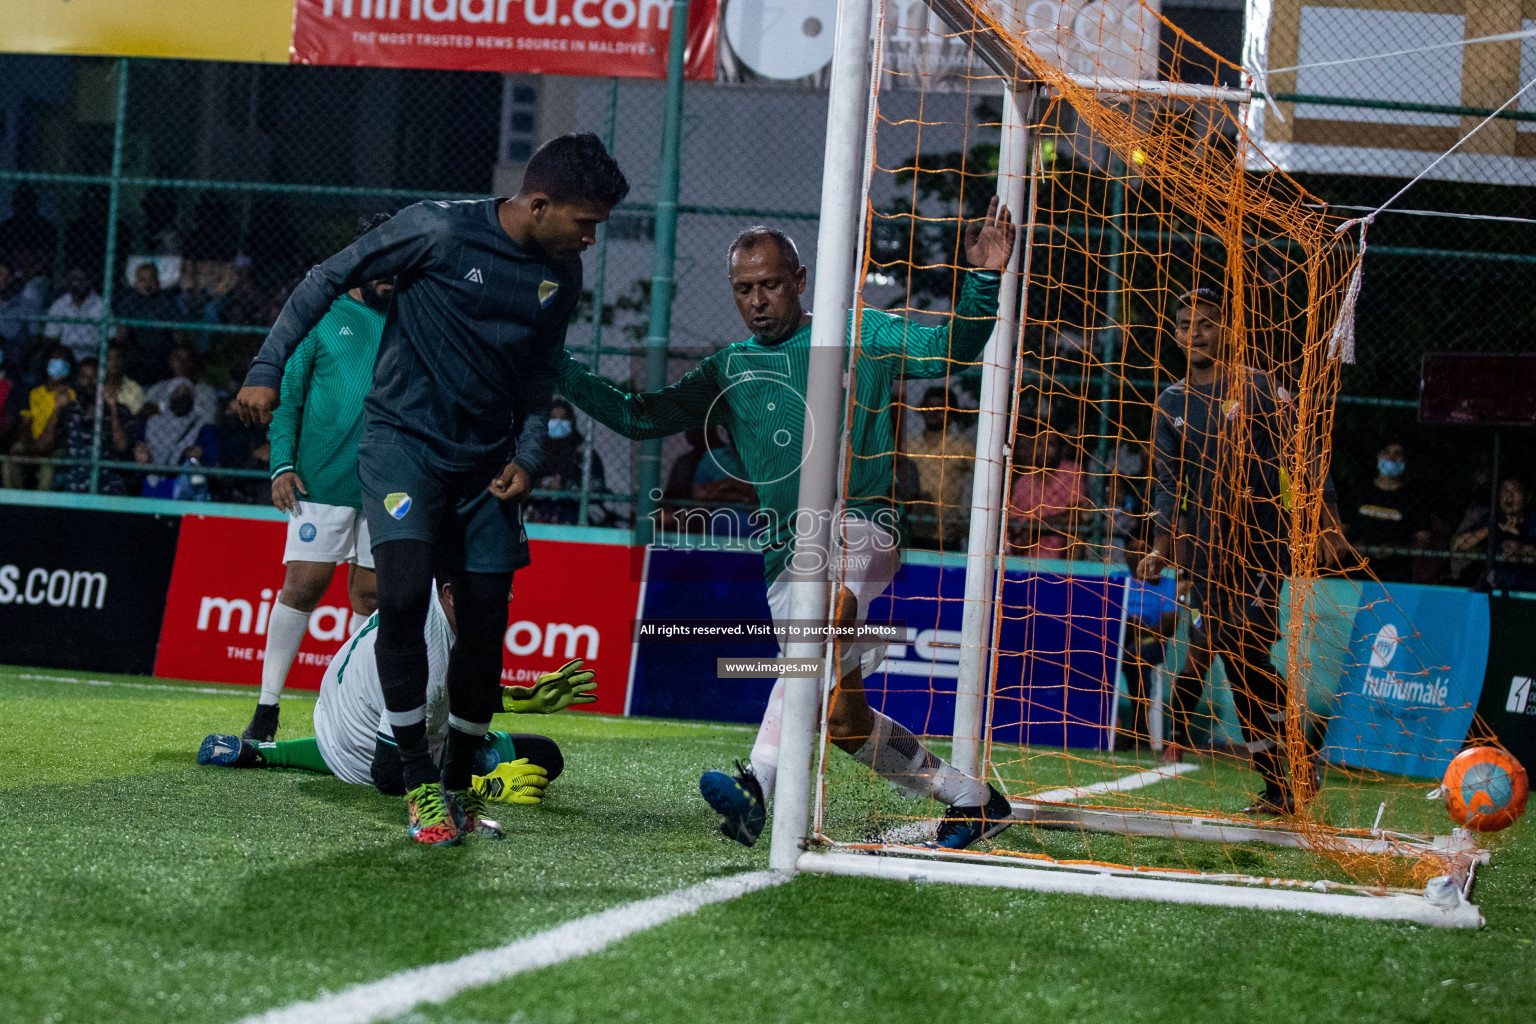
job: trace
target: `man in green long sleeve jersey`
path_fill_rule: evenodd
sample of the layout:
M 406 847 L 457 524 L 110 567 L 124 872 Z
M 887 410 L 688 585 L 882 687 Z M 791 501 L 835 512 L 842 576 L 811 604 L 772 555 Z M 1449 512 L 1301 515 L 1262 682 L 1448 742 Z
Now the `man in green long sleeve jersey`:
M 566 356 L 559 370 L 562 393 L 600 422 L 630 438 L 654 438 L 723 421 L 728 427 L 759 500 L 769 604 L 777 625 L 789 619 L 794 585 L 787 572 L 794 545 L 812 317 L 800 304 L 807 277 L 794 244 L 784 233 L 757 226 L 742 232 L 729 246 L 727 270 L 738 309 L 752 336 L 712 354 L 678 382 L 658 391 L 626 395 Z M 947 326 L 925 326 L 882 311 L 863 310 L 851 364 L 852 413 L 846 483 L 836 552 L 827 554 L 828 578 L 841 583 L 834 608 L 839 626 L 861 623 L 899 569 L 898 509 L 893 492 L 896 447 L 890 394 L 900 379 L 944 377 L 979 358 L 995 322 L 1000 275 L 1015 245 L 1016 232 L 1006 209 L 994 199 L 985 218 L 967 226 L 965 250 L 970 266 Z M 938 830 L 937 845 L 958 850 L 1004 829 L 1012 811 L 1003 794 L 936 757 L 904 726 L 869 707 L 861 680 L 883 657 L 883 644 L 849 643 L 838 647 L 840 681 L 833 692 L 827 727 L 833 743 L 913 797 L 932 797 L 948 807 Z M 700 781 L 701 794 L 723 818 L 723 834 L 751 847 L 762 832 L 778 764 L 784 687 L 781 679 L 772 692 L 749 762 L 735 773 L 709 772 Z
M 393 289 L 392 280 L 371 281 L 342 295 L 301 343 L 285 368 L 281 384 L 281 400 L 269 428 L 273 504 L 288 515 L 284 584 L 274 603 L 268 627 L 258 704 L 244 739 L 271 742 L 277 732 L 280 696 L 313 612 L 329 586 L 338 563 L 349 563 L 348 590 L 353 613 L 348 632 L 352 635 L 377 606 L 377 588 L 367 523 L 362 511 L 356 459 L 364 399 L 372 385 L 373 370 Z M 360 222 L 358 238 L 389 218 L 380 213 Z

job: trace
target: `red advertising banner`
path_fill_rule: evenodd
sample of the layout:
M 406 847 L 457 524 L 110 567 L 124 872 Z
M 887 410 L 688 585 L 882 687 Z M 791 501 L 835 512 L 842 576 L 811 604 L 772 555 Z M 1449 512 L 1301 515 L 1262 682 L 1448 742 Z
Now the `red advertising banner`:
M 270 520 L 185 516 L 182 522 L 154 672 L 159 677 L 260 685 L 267 619 L 283 578 L 284 523 Z M 631 659 L 631 623 L 636 615 L 640 584 L 632 578 L 628 546 L 533 540 L 531 566 L 517 573 L 503 656 L 503 682 L 523 684 L 577 656 L 598 674 L 597 702 L 584 709 L 622 715 Z M 317 690 L 327 665 L 345 640 L 349 615 L 344 570 L 340 570 L 315 613 L 286 685 Z
M 420 68 L 613 77 L 666 78 L 672 0 L 296 0 L 291 56 L 292 63 Z M 718 0 L 694 0 L 689 4 L 685 73 L 689 80 L 713 80 L 715 73 Z

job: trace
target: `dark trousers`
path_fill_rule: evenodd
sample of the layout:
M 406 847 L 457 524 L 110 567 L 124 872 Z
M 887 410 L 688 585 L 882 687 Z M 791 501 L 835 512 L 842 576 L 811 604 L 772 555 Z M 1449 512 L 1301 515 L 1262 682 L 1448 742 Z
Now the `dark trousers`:
M 1223 661 L 1244 741 L 1259 748 L 1251 754 L 1255 768 L 1265 779 L 1267 795 L 1274 797 L 1286 789 L 1286 684 L 1272 662 L 1271 649 L 1280 636 L 1274 599 L 1267 600 L 1261 607 L 1240 595 L 1221 594 L 1214 602 L 1208 596 L 1198 635 L 1191 635 L 1191 656 L 1197 665 L 1207 666 L 1218 656 Z M 1173 740 L 1180 745 L 1189 746 L 1192 713 L 1202 694 L 1204 669 L 1197 676 L 1186 669 L 1172 684 Z M 1306 739 L 1302 755 L 1310 760 L 1312 744 Z M 1209 650 L 1209 659 L 1199 657 L 1200 650 Z
M 1150 708 L 1149 685 L 1153 671 L 1164 662 L 1166 645 L 1161 641 L 1127 644 L 1122 660 L 1122 670 L 1126 679 L 1128 695 L 1132 706 L 1132 716 L 1129 731 L 1122 725 L 1120 731 L 1128 744 L 1136 744 L 1150 740 L 1149 712 Z

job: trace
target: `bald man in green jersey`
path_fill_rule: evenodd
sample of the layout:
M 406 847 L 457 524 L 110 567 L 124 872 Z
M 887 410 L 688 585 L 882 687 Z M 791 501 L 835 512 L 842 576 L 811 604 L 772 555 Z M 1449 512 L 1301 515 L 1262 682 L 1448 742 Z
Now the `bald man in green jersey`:
M 351 636 L 377 607 L 377 586 L 366 518 L 362 514 L 356 452 L 362 425 L 363 401 L 372 385 L 373 370 L 394 285 L 392 278 L 367 282 L 337 298 L 320 322 L 302 341 L 285 368 L 280 389 L 281 402 L 268 429 L 273 504 L 288 515 L 284 581 L 268 620 L 259 703 L 242 737 L 253 742 L 273 742 L 278 726 L 279 702 L 289 671 L 308 628 L 309 618 L 330 585 L 337 564 L 348 563 L 348 588 L 352 614 L 347 633 Z M 359 219 L 358 239 L 390 218 L 382 213 Z
M 800 303 L 807 277 L 793 242 L 781 232 L 757 226 L 740 233 L 728 249 L 728 273 L 738 309 L 752 336 L 710 355 L 678 382 L 656 392 L 624 394 L 566 356 L 558 369 L 562 393 L 600 422 L 633 439 L 652 438 L 725 422 L 759 497 L 769 604 L 776 623 L 789 619 L 794 585 L 787 570 L 794 543 L 812 318 Z M 898 509 L 892 498 L 896 447 L 890 395 L 902 379 L 943 377 L 978 359 L 994 327 L 1001 270 L 1006 266 L 1017 235 L 1008 213 L 994 198 L 985 218 L 968 225 L 964 247 L 970 266 L 947 326 L 925 326 L 882 311 L 864 310 L 850 380 L 854 391 L 849 438 L 848 481 L 838 533 L 840 551 L 828 559 L 829 577 L 841 582 L 835 609 L 839 625 L 862 622 L 899 567 Z M 907 728 L 869 707 L 861 680 L 883 658 L 883 644 L 839 645 L 839 678 L 827 719 L 831 741 L 911 796 L 936 798 L 949 807 L 938 829 L 937 846 L 960 849 L 1004 829 L 1012 811 L 1003 794 L 936 757 Z M 777 768 L 783 697 L 783 680 L 775 685 L 749 761 L 733 775 L 710 771 L 700 781 L 702 795 L 723 818 L 722 833 L 750 847 L 762 833 Z

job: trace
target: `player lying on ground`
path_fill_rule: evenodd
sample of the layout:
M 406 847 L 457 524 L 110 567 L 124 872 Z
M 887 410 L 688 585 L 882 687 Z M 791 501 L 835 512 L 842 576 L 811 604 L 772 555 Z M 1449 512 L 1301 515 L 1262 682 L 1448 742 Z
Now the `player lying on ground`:
M 567 357 L 559 364 L 562 393 L 600 422 L 631 438 L 651 438 L 725 422 L 757 494 L 766 528 L 764 547 L 769 604 L 776 624 L 788 620 L 795 585 L 788 572 L 798 500 L 811 318 L 800 303 L 807 277 L 793 242 L 781 232 L 758 227 L 740 233 L 728 249 L 727 271 L 739 312 L 752 336 L 712 354 L 675 384 L 656 392 L 626 395 Z M 977 359 L 990 335 L 996 313 L 1000 269 L 1005 267 L 1017 235 L 1007 212 L 994 201 L 984 219 L 968 225 L 965 252 L 974 270 L 967 272 L 950 326 L 927 327 L 881 311 L 863 312 L 853 375 L 852 453 L 844 516 L 836 532 L 839 551 L 827 558 L 829 580 L 840 581 L 833 610 L 839 625 L 865 622 L 871 602 L 885 590 L 899 567 L 898 512 L 890 497 L 895 445 L 890 395 L 897 380 L 944 377 Z M 903 725 L 869 708 L 862 677 L 883 659 L 884 644 L 856 643 L 838 648 L 840 677 L 827 714 L 831 741 L 912 796 L 933 797 L 948 807 L 938 833 L 938 845 L 960 849 L 1004 829 L 1012 809 L 1003 794 L 936 757 Z M 722 832 L 750 847 L 762 832 L 778 766 L 784 687 L 782 679 L 774 687 L 749 762 L 735 773 L 709 772 L 699 782 L 704 797 L 723 818 Z
M 279 401 L 269 428 L 273 504 L 288 515 L 284 583 L 273 606 L 268 624 L 259 703 L 242 738 L 254 741 L 273 741 L 278 727 L 280 697 L 312 614 L 330 585 L 337 563 L 348 563 L 348 591 L 353 612 L 347 635 L 354 635 L 378 604 L 374 562 L 357 479 L 356 452 L 362 425 L 363 401 L 370 385 L 379 342 L 394 286 L 392 279 L 369 281 L 339 297 L 314 329 L 303 340 L 284 370 Z M 358 238 L 389 219 L 380 213 L 360 222 Z
M 238 400 L 247 421 L 266 421 L 278 403 L 277 385 L 293 352 L 341 293 L 371 279 L 395 276 L 397 293 L 384 330 L 358 451 L 358 476 L 378 574 L 380 631 L 375 652 L 387 713 L 399 745 L 412 839 L 432 845 L 456 842 L 462 830 L 474 831 L 483 801 L 470 787 L 473 761 L 500 701 L 499 681 L 511 575 L 530 560 L 518 506 L 539 474 L 556 367 L 581 290 L 580 253 L 595 241 L 596 228 L 629 190 L 623 175 L 595 135 L 559 136 L 529 159 L 520 191 L 511 199 L 416 203 L 312 270 L 294 291 L 252 366 Z M 422 636 L 436 568 L 445 564 L 455 590 L 459 635 L 447 673 L 448 729 L 440 766 L 432 761 L 426 735 L 427 658 Z
M 1155 406 L 1153 452 L 1153 546 L 1136 568 L 1138 578 L 1155 581 L 1170 563 L 1181 501 L 1187 506 L 1192 524 L 1190 606 L 1198 609 L 1205 652 L 1224 661 L 1244 739 L 1254 748 L 1253 763 L 1264 780 L 1264 790 L 1245 813 L 1273 815 L 1294 813 L 1298 791 L 1308 791 L 1313 783 L 1311 749 L 1285 772 L 1286 687 L 1271 661 L 1271 648 L 1279 639 L 1279 589 L 1292 569 L 1289 530 L 1290 482 L 1283 465 L 1284 453 L 1293 447 L 1297 426 L 1290 396 L 1269 374 L 1244 364 L 1246 346 L 1231 336 L 1221 295 L 1199 287 L 1179 297 L 1174 334 L 1188 361 L 1187 376 L 1161 392 Z M 1332 481 L 1325 475 L 1321 541 L 1324 561 L 1334 561 L 1347 547 L 1338 526 Z M 1175 690 L 1176 735 L 1187 737 L 1187 698 Z
M 326 670 L 313 716 L 315 736 L 275 742 L 252 742 L 236 736 L 215 734 L 204 738 L 197 757 L 198 763 L 228 767 L 293 768 L 332 774 L 350 784 L 373 785 L 385 795 L 398 796 L 405 792 L 400 755 L 392 735 L 374 655 L 379 633 L 376 614 L 341 648 Z M 487 801 L 532 804 L 541 803 L 545 787 L 562 773 L 563 757 L 554 740 L 543 736 L 489 731 L 475 752 L 472 787 Z M 428 656 L 427 740 L 434 759 L 440 759 L 448 728 L 447 676 L 455 639 L 455 609 L 452 585 L 444 581 L 433 595 L 424 632 Z M 594 673 L 582 670 L 579 658 L 539 678 L 533 687 L 502 687 L 502 710 L 517 713 L 552 713 L 573 705 L 594 702 Z M 485 821 L 493 835 L 497 830 L 494 822 Z

